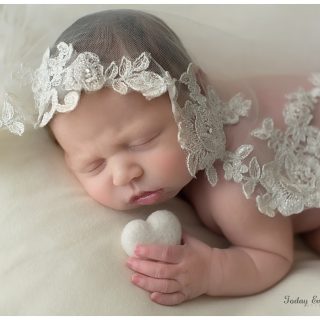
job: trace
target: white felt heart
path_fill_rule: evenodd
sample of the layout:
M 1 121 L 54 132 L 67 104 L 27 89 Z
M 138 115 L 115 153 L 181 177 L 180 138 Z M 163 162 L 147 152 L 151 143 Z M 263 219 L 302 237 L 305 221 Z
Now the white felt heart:
M 134 256 L 134 250 L 137 244 L 162 244 L 173 245 L 181 243 L 181 236 L 182 230 L 181 225 L 178 219 L 174 214 L 169 211 L 165 210 L 160 210 L 152 213 L 145 221 L 140 219 L 130 221 L 124 228 L 121 235 L 121 243 L 124 250 L 129 256 Z

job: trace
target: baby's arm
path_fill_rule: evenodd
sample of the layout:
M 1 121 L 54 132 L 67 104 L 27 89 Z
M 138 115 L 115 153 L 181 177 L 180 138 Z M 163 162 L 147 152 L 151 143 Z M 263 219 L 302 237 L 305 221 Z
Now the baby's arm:
M 248 295 L 260 292 L 273 285 L 286 275 L 292 265 L 293 255 L 293 233 L 290 219 L 279 216 L 272 218 L 267 217 L 259 213 L 253 200 L 247 200 L 242 193 L 241 186 L 235 183 L 220 181 L 219 186 L 212 188 L 206 180 L 200 192 L 196 192 L 202 204 L 206 202 L 205 209 L 218 224 L 220 228 L 232 245 L 226 249 L 213 248 L 189 235 L 184 235 L 184 244 L 172 246 L 150 245 L 138 246 L 135 252 L 136 257 L 128 259 L 127 264 L 129 268 L 136 272 L 132 277 L 132 282 L 139 287 L 151 293 L 150 298 L 158 303 L 166 305 L 175 305 L 203 294 L 215 296 L 233 296 Z
M 215 296 L 232 296 L 253 294 L 264 290 L 273 285 L 285 275 L 291 267 L 293 256 L 293 238 L 290 220 L 282 217 L 270 218 L 263 215 L 257 211 L 254 201 L 246 200 L 241 191 L 241 187 L 237 184 L 227 183 L 221 188 L 212 188 L 206 181 L 206 185 L 200 194 L 202 203 L 207 202 L 206 208 L 219 225 L 221 229 L 232 244 L 230 248 L 224 249 L 212 248 L 189 235 L 184 235 L 184 245 L 162 246 L 158 245 L 138 246 L 135 252 L 137 258 L 129 258 L 127 266 L 137 273 L 133 275 L 132 280 L 135 285 L 151 293 L 151 299 L 160 304 L 171 305 L 177 304 L 204 294 Z
M 280 216 L 273 218 L 267 217 L 258 212 L 254 200 L 249 200 L 245 199 L 241 191 L 240 186 L 234 183 L 226 183 L 222 182 L 223 186 L 216 190 L 215 194 L 210 196 L 210 191 L 207 199 L 210 203 L 210 207 L 215 220 L 218 224 L 224 234 L 232 244 L 228 249 L 224 249 L 212 248 L 212 265 L 207 294 L 217 296 L 226 296 L 247 295 L 256 293 L 264 290 L 273 285 L 285 276 L 292 264 L 293 256 L 293 233 L 290 219 Z

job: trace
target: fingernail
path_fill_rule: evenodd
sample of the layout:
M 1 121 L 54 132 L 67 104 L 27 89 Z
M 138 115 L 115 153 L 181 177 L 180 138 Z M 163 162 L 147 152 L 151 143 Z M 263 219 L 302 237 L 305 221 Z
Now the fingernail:
M 139 246 L 137 246 L 134 251 L 135 254 L 137 255 L 141 254 L 141 247 Z
M 144 254 L 144 248 L 138 245 L 135 249 L 134 253 L 137 255 L 141 255 Z
M 130 258 L 126 261 L 126 265 L 129 267 L 131 267 L 133 264 L 132 260 Z
M 139 284 L 138 283 L 140 282 L 140 278 L 137 274 L 133 274 L 132 277 L 132 279 L 131 279 L 133 283 Z

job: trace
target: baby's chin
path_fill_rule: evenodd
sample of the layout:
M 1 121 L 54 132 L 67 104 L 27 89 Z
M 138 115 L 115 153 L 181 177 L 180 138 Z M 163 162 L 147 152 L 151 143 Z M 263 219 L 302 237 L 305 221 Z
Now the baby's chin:
M 152 204 L 125 204 L 113 205 L 109 205 L 103 204 L 104 206 L 113 210 L 119 211 L 126 212 L 137 209 L 145 207 L 150 207 L 167 202 L 171 199 L 165 199 L 163 200 L 162 200 Z

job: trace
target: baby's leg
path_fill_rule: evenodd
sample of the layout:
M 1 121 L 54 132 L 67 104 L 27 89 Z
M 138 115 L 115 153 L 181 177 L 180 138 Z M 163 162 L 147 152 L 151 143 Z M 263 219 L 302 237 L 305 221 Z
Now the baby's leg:
M 320 228 L 316 228 L 318 229 L 313 230 L 302 235 L 303 238 L 310 247 L 319 254 L 320 254 Z
M 310 209 L 301 214 L 299 214 L 293 217 L 293 225 L 295 233 L 300 233 L 305 242 L 315 251 L 320 254 L 320 208 L 313 208 L 315 209 Z

